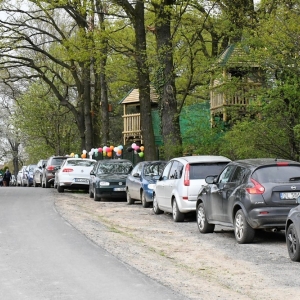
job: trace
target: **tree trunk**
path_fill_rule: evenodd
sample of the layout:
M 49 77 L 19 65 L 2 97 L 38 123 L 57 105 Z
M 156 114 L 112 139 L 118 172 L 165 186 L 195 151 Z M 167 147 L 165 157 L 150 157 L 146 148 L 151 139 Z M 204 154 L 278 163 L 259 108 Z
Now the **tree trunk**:
M 152 123 L 151 108 L 150 91 L 150 87 L 149 70 L 147 65 L 146 42 L 146 37 L 144 17 L 144 1 L 137 1 L 135 8 L 136 13 L 135 15 L 134 26 L 136 38 L 136 60 L 138 81 L 139 95 L 140 106 L 141 126 L 141 131 L 144 145 L 145 149 L 145 160 L 153 160 L 157 159 L 156 154 L 154 134 Z
M 161 126 L 162 133 L 164 144 L 165 159 L 169 159 L 175 156 L 182 156 L 182 142 L 179 121 L 179 115 L 177 107 L 175 79 L 173 60 L 173 52 L 171 30 L 171 10 L 170 1 L 166 0 L 163 4 L 155 7 L 156 21 L 155 28 L 157 43 L 157 49 L 159 64 L 161 69 L 157 74 L 157 82 L 159 83 L 158 92 L 160 96 L 160 104 Z

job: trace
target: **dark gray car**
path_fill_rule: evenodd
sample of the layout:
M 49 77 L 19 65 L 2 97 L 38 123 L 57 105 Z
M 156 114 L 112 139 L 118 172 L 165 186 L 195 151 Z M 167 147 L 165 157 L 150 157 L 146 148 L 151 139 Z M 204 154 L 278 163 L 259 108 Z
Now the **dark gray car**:
M 300 163 L 288 160 L 265 158 L 267 159 L 248 159 L 231 162 L 227 166 L 218 176 L 207 176 L 206 181 L 207 185 L 202 187 L 198 195 L 196 207 L 197 225 L 201 233 L 209 233 L 214 231 L 215 225 L 229 226 L 234 228 L 235 238 L 239 244 L 252 242 L 255 236 L 255 230 L 260 229 L 281 230 L 285 229 L 285 225 L 288 214 L 291 209 L 297 205 L 295 199 L 300 196 Z
M 291 260 L 294 261 L 300 262 L 300 239 L 299 241 L 300 235 L 300 196 L 299 198 L 298 196 L 297 201 L 298 206 L 291 209 L 288 215 L 286 223 L 286 242 L 288 250 L 289 255 Z

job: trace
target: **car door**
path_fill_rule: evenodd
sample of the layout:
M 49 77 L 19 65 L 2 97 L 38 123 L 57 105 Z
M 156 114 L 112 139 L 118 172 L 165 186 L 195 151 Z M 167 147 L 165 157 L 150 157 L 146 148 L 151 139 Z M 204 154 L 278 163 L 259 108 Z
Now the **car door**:
M 178 187 L 177 186 L 178 181 L 181 176 L 179 172 L 180 166 L 182 166 L 182 165 L 179 161 L 174 160 L 169 173 L 166 180 L 165 181 L 164 189 L 162 195 L 163 195 L 162 200 L 162 207 L 163 207 L 168 211 L 172 211 L 172 205 L 171 201 L 174 187 Z
M 218 178 L 218 179 L 216 184 L 211 184 L 210 189 L 209 197 L 206 202 L 207 215 L 208 219 L 216 221 L 224 222 L 224 219 L 223 198 L 226 196 L 226 188 L 224 191 L 224 188 L 232 175 L 232 174 L 236 167 L 235 165 L 228 165 L 222 172 Z
M 232 176 L 230 177 L 228 182 L 223 186 L 223 218 L 225 222 L 232 223 L 233 218 L 232 217 L 232 210 L 234 202 L 238 199 L 239 199 L 239 190 L 237 189 L 243 182 L 247 173 L 247 169 L 246 168 L 238 165 L 232 173 Z
M 164 199 L 166 196 L 165 187 L 166 187 L 169 176 L 169 173 L 173 163 L 173 161 L 170 161 L 166 166 L 164 169 L 164 170 L 160 179 L 156 182 L 155 191 L 157 201 L 160 208 L 163 209 L 164 203 L 167 201 Z
M 130 174 L 128 179 L 129 185 L 129 190 L 131 198 L 138 200 L 140 200 L 140 196 L 141 178 L 142 166 L 144 166 L 140 163 L 136 165 Z

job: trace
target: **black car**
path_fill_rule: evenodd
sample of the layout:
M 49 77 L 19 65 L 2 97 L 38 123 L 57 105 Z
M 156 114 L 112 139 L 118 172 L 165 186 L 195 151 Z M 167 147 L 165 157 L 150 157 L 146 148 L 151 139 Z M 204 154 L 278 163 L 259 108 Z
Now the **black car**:
M 298 197 L 296 201 L 298 205 L 290 210 L 290 211 L 287 218 L 286 225 L 286 242 L 290 259 L 293 261 L 300 262 L 300 209 L 300 197 Z
M 42 183 L 42 187 L 45 188 L 49 188 L 54 184 L 55 174 L 58 168 L 57 167 L 61 165 L 64 160 L 68 158 L 65 156 L 51 156 L 43 166 Z
M 300 196 L 300 163 L 288 160 L 265 158 L 267 159 L 248 159 L 230 162 L 227 166 L 218 176 L 210 176 L 206 177 L 206 181 L 207 185 L 202 187 L 197 198 L 196 209 L 197 223 L 200 233 L 210 233 L 214 231 L 215 225 L 229 226 L 234 228 L 235 237 L 238 243 L 249 243 L 253 241 L 256 229 L 284 230 L 288 214 L 291 209 L 297 205 L 295 199 Z
M 109 159 L 103 160 L 97 162 L 94 167 L 90 174 L 89 194 L 90 198 L 94 198 L 95 201 L 99 201 L 102 198 L 126 198 L 126 179 L 128 175 L 133 169 L 133 165 L 130 160 L 122 159 Z

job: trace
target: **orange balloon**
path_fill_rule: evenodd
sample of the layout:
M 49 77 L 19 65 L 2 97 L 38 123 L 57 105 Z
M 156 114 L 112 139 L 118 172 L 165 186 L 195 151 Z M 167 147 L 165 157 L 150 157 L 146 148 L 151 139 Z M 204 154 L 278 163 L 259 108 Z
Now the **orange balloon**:
M 113 150 L 114 148 L 114 146 L 110 146 L 110 149 Z
M 110 157 L 112 156 L 112 152 L 107 152 L 107 156 Z
M 121 154 L 122 152 L 122 150 L 120 148 L 118 151 L 117 149 L 117 154 Z
M 140 149 L 143 153 L 144 149 L 144 146 L 140 146 Z
M 82 158 L 86 158 L 86 154 L 84 152 L 81 156 Z

